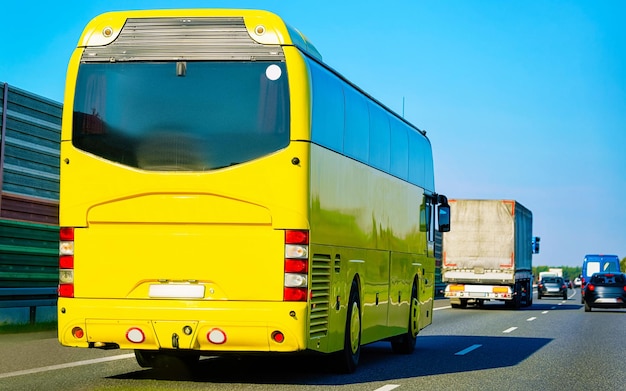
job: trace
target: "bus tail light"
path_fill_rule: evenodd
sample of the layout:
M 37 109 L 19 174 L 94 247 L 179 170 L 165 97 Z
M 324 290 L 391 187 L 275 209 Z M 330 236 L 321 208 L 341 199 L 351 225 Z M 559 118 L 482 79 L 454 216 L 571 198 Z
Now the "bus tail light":
M 283 343 L 285 339 L 285 337 L 283 333 L 277 330 L 273 332 L 272 332 L 271 336 L 272 340 L 273 340 L 278 343 Z
M 308 286 L 309 252 L 309 231 L 303 230 L 285 230 L 284 279 L 284 290 L 283 301 L 307 301 Z
M 61 227 L 59 233 L 59 274 L 58 297 L 74 297 L 74 228 L 70 227 Z
M 80 327 L 74 327 L 71 332 L 72 332 L 73 337 L 77 339 L 82 339 L 84 336 L 84 330 Z

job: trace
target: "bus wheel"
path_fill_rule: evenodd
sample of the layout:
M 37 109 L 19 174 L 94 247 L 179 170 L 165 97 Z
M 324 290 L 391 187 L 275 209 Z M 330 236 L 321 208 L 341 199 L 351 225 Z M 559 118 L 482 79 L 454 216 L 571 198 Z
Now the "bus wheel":
M 391 341 L 392 351 L 399 354 L 411 354 L 415 349 L 416 337 L 419 331 L 419 327 L 420 309 L 417 297 L 417 286 L 414 281 L 412 290 L 409 314 L 408 327 L 407 333 L 404 334 L 395 338 Z
M 137 363 L 144 368 L 171 369 L 180 370 L 184 368 L 192 368 L 199 362 L 199 354 L 195 353 L 182 353 L 178 354 L 174 353 L 169 353 L 171 354 L 156 351 L 142 350 L 135 350 L 134 352 Z
M 335 353 L 335 368 L 342 373 L 351 373 L 355 371 L 359 360 L 361 348 L 361 320 L 359 296 L 357 282 L 353 281 L 350 294 L 344 337 L 344 346 L 342 351 Z
M 149 351 L 145 350 L 135 350 L 134 352 L 137 363 L 143 368 L 150 368 L 154 366 L 156 360 L 155 359 L 155 354 Z

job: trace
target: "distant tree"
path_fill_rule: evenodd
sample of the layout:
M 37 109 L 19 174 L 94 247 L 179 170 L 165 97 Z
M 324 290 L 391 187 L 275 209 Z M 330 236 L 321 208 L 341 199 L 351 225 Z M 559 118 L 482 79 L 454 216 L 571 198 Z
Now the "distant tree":
M 578 266 L 574 267 L 570 266 L 536 266 L 532 268 L 533 270 L 533 274 L 537 280 L 540 272 L 544 272 L 549 270 L 551 268 L 561 268 L 563 272 L 563 278 L 572 280 L 572 281 L 582 273 L 582 266 Z M 622 268 L 626 266 L 626 262 L 623 264 Z M 626 258 L 622 262 L 626 261 Z
M 621 259 L 620 264 L 620 268 L 622 272 L 626 272 L 626 257 L 625 257 Z

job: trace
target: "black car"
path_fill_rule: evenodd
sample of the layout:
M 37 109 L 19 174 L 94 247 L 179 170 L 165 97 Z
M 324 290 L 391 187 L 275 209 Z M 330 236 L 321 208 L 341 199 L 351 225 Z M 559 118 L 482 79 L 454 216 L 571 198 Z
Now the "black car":
M 554 277 L 544 277 L 539 283 L 537 287 L 538 293 L 538 299 L 540 299 L 544 296 L 558 296 L 563 298 L 563 300 L 567 300 L 568 294 L 568 288 L 564 281 L 564 279 L 560 277 Z
M 586 312 L 590 312 L 592 308 L 626 308 L 626 275 L 623 273 L 594 273 L 590 278 L 588 282 L 583 289 L 583 298 Z

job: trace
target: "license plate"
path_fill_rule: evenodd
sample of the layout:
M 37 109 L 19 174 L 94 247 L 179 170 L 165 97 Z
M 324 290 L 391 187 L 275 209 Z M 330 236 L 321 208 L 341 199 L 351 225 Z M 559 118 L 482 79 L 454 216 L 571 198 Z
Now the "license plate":
M 179 284 L 154 284 L 149 286 L 149 297 L 158 298 L 204 298 L 205 289 L 205 285 Z

